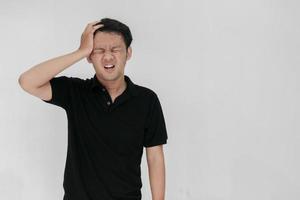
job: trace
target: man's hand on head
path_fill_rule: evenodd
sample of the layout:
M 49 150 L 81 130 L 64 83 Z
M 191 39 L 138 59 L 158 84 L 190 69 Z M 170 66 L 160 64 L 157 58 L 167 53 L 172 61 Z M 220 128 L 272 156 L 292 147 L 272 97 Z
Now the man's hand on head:
M 101 24 L 99 24 L 99 21 L 95 21 L 88 24 L 87 25 L 84 31 L 81 36 L 81 41 L 80 46 L 78 50 L 80 50 L 84 52 L 85 53 L 85 57 L 88 57 L 91 53 L 93 50 L 93 40 L 94 32 L 99 28 L 105 25 Z

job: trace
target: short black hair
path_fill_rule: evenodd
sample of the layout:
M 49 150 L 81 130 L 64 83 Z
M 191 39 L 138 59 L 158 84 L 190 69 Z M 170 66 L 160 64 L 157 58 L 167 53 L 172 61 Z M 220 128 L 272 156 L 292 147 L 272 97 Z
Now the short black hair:
M 107 18 L 102 18 L 101 21 L 94 25 L 102 24 L 105 25 L 99 28 L 94 32 L 94 36 L 99 31 L 104 32 L 115 33 L 121 35 L 125 43 L 126 47 L 127 50 L 130 45 L 131 45 L 132 39 L 132 35 L 130 30 L 128 26 L 125 24 L 115 19 Z

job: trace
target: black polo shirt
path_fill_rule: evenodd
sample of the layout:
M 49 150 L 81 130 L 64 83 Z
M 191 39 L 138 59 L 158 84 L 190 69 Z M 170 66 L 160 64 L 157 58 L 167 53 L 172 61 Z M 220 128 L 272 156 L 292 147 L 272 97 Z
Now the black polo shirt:
M 50 82 L 52 89 L 52 99 L 48 101 L 44 100 L 43 101 L 63 108 L 66 112 L 68 123 L 68 144 L 63 185 L 65 193 L 63 200 L 139 200 L 142 198 L 141 189 L 142 185 L 140 165 L 143 152 L 143 147 L 149 147 L 167 143 L 167 134 L 166 127 L 161 105 L 157 95 L 154 91 L 148 88 L 134 84 L 128 76 L 124 75 L 127 86 L 123 93 L 116 98 L 113 102 L 105 87 L 99 82 L 95 74 L 93 78 L 85 79 L 74 77 L 61 76 L 52 78 Z

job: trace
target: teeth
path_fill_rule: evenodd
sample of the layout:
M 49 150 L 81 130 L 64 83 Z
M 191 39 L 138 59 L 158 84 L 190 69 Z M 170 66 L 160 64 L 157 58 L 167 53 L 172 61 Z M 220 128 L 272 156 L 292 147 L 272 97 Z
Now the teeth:
M 105 65 L 106 68 L 110 68 L 114 66 L 115 65 Z

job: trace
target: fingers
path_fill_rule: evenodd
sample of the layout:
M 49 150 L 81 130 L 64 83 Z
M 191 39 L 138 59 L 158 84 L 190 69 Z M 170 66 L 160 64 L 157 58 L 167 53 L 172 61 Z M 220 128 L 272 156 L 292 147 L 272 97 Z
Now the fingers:
M 105 25 L 101 24 L 100 24 L 95 26 L 94 26 L 91 32 L 92 33 L 93 33 L 99 28 Z
M 99 25 L 93 25 L 92 29 L 93 27 L 93 29 L 97 29 L 105 25 L 101 24 L 97 24 Z
M 86 28 L 85 28 L 84 32 L 93 32 L 99 28 L 103 26 L 105 26 L 99 22 L 101 21 L 99 20 L 92 22 L 87 24 Z
M 87 25 L 88 27 L 92 27 L 95 26 L 100 23 L 100 20 L 99 20 L 92 22 Z
M 93 26 L 95 26 L 101 24 L 101 21 L 96 21 L 90 24 Z

